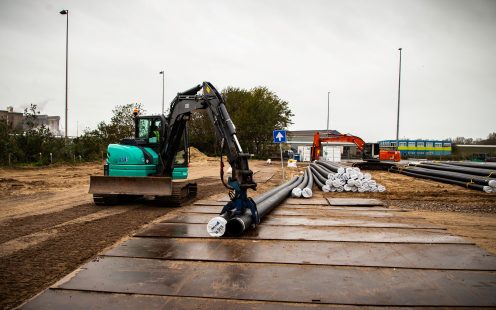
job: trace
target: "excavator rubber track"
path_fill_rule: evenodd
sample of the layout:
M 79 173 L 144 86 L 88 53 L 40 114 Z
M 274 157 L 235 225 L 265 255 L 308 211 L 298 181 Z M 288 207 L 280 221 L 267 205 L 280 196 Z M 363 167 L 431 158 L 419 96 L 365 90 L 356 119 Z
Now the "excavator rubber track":
M 174 207 L 180 207 L 184 203 L 190 200 L 195 198 L 197 195 L 197 184 L 188 182 L 173 182 L 172 193 L 170 196 L 155 196 L 153 200 L 160 203 L 161 206 Z M 93 197 L 94 203 L 99 206 L 104 205 L 114 205 L 127 203 L 141 199 L 144 199 L 145 196 L 141 195 L 134 195 L 112 194 L 94 194 Z
M 169 196 L 156 196 L 154 200 L 160 202 L 160 205 L 171 207 L 179 207 L 183 204 L 190 200 L 195 198 L 197 195 L 197 183 L 173 182 L 172 194 Z

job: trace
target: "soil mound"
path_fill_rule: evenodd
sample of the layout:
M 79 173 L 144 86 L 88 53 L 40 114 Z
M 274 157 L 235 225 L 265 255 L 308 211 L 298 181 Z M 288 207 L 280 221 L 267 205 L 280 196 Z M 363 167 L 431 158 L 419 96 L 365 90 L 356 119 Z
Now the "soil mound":
M 190 147 L 189 149 L 191 162 L 192 161 L 205 161 L 209 160 L 209 157 L 194 147 Z

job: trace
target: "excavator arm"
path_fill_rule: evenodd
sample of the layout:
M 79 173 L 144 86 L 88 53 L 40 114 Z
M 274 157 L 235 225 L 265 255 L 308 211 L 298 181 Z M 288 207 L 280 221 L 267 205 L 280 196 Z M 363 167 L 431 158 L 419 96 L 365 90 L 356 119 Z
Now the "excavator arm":
M 181 138 L 186 127 L 186 123 L 190 119 L 193 112 L 199 110 L 206 110 L 218 136 L 221 141 L 221 148 L 226 155 L 229 163 L 232 169 L 232 176 L 228 178 L 227 184 L 223 180 L 223 164 L 221 155 L 221 178 L 223 183 L 230 191 L 231 200 L 224 208 L 221 213 L 243 214 L 246 208 L 250 209 L 255 223 L 259 222 L 258 214 L 255 203 L 247 195 L 247 189 L 251 189 L 256 190 L 257 185 L 253 178 L 253 173 L 249 168 L 248 162 L 249 154 L 244 154 L 237 137 L 235 126 L 232 121 L 226 108 L 225 103 L 222 97 L 212 84 L 208 82 L 203 83 L 177 95 L 171 103 L 169 115 L 166 119 L 166 125 L 162 130 L 163 139 L 160 142 L 160 152 L 162 176 L 171 176 L 175 157 L 179 147 Z M 201 94 L 199 90 L 203 90 Z

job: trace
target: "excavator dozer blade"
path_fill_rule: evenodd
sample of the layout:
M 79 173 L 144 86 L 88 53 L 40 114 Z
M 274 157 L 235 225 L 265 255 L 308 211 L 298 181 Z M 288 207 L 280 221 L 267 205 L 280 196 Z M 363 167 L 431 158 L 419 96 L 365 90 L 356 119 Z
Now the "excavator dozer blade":
M 96 195 L 133 195 L 156 196 L 172 196 L 172 179 L 169 177 L 125 177 L 103 176 L 90 176 L 90 184 L 89 193 Z

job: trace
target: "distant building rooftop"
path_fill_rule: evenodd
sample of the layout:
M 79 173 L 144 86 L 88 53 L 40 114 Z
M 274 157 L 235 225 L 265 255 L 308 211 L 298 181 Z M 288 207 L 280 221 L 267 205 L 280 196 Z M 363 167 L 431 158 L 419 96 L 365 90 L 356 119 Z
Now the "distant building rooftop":
M 14 129 L 19 131 L 26 130 L 27 128 L 24 115 L 22 112 L 15 112 L 12 106 L 8 106 L 5 110 L 0 110 L 0 118 L 5 119 L 10 126 Z M 59 128 L 60 116 L 39 115 L 39 113 L 36 117 L 36 121 L 38 126 L 44 125 L 48 127 L 51 132 L 55 135 L 61 135 L 61 132 Z
M 339 134 L 341 133 L 336 130 L 295 130 L 289 131 L 288 129 L 287 134 L 293 136 L 311 136 L 313 139 L 313 135 L 317 132 L 318 132 L 322 135 L 326 135 L 330 134 L 334 135 Z

